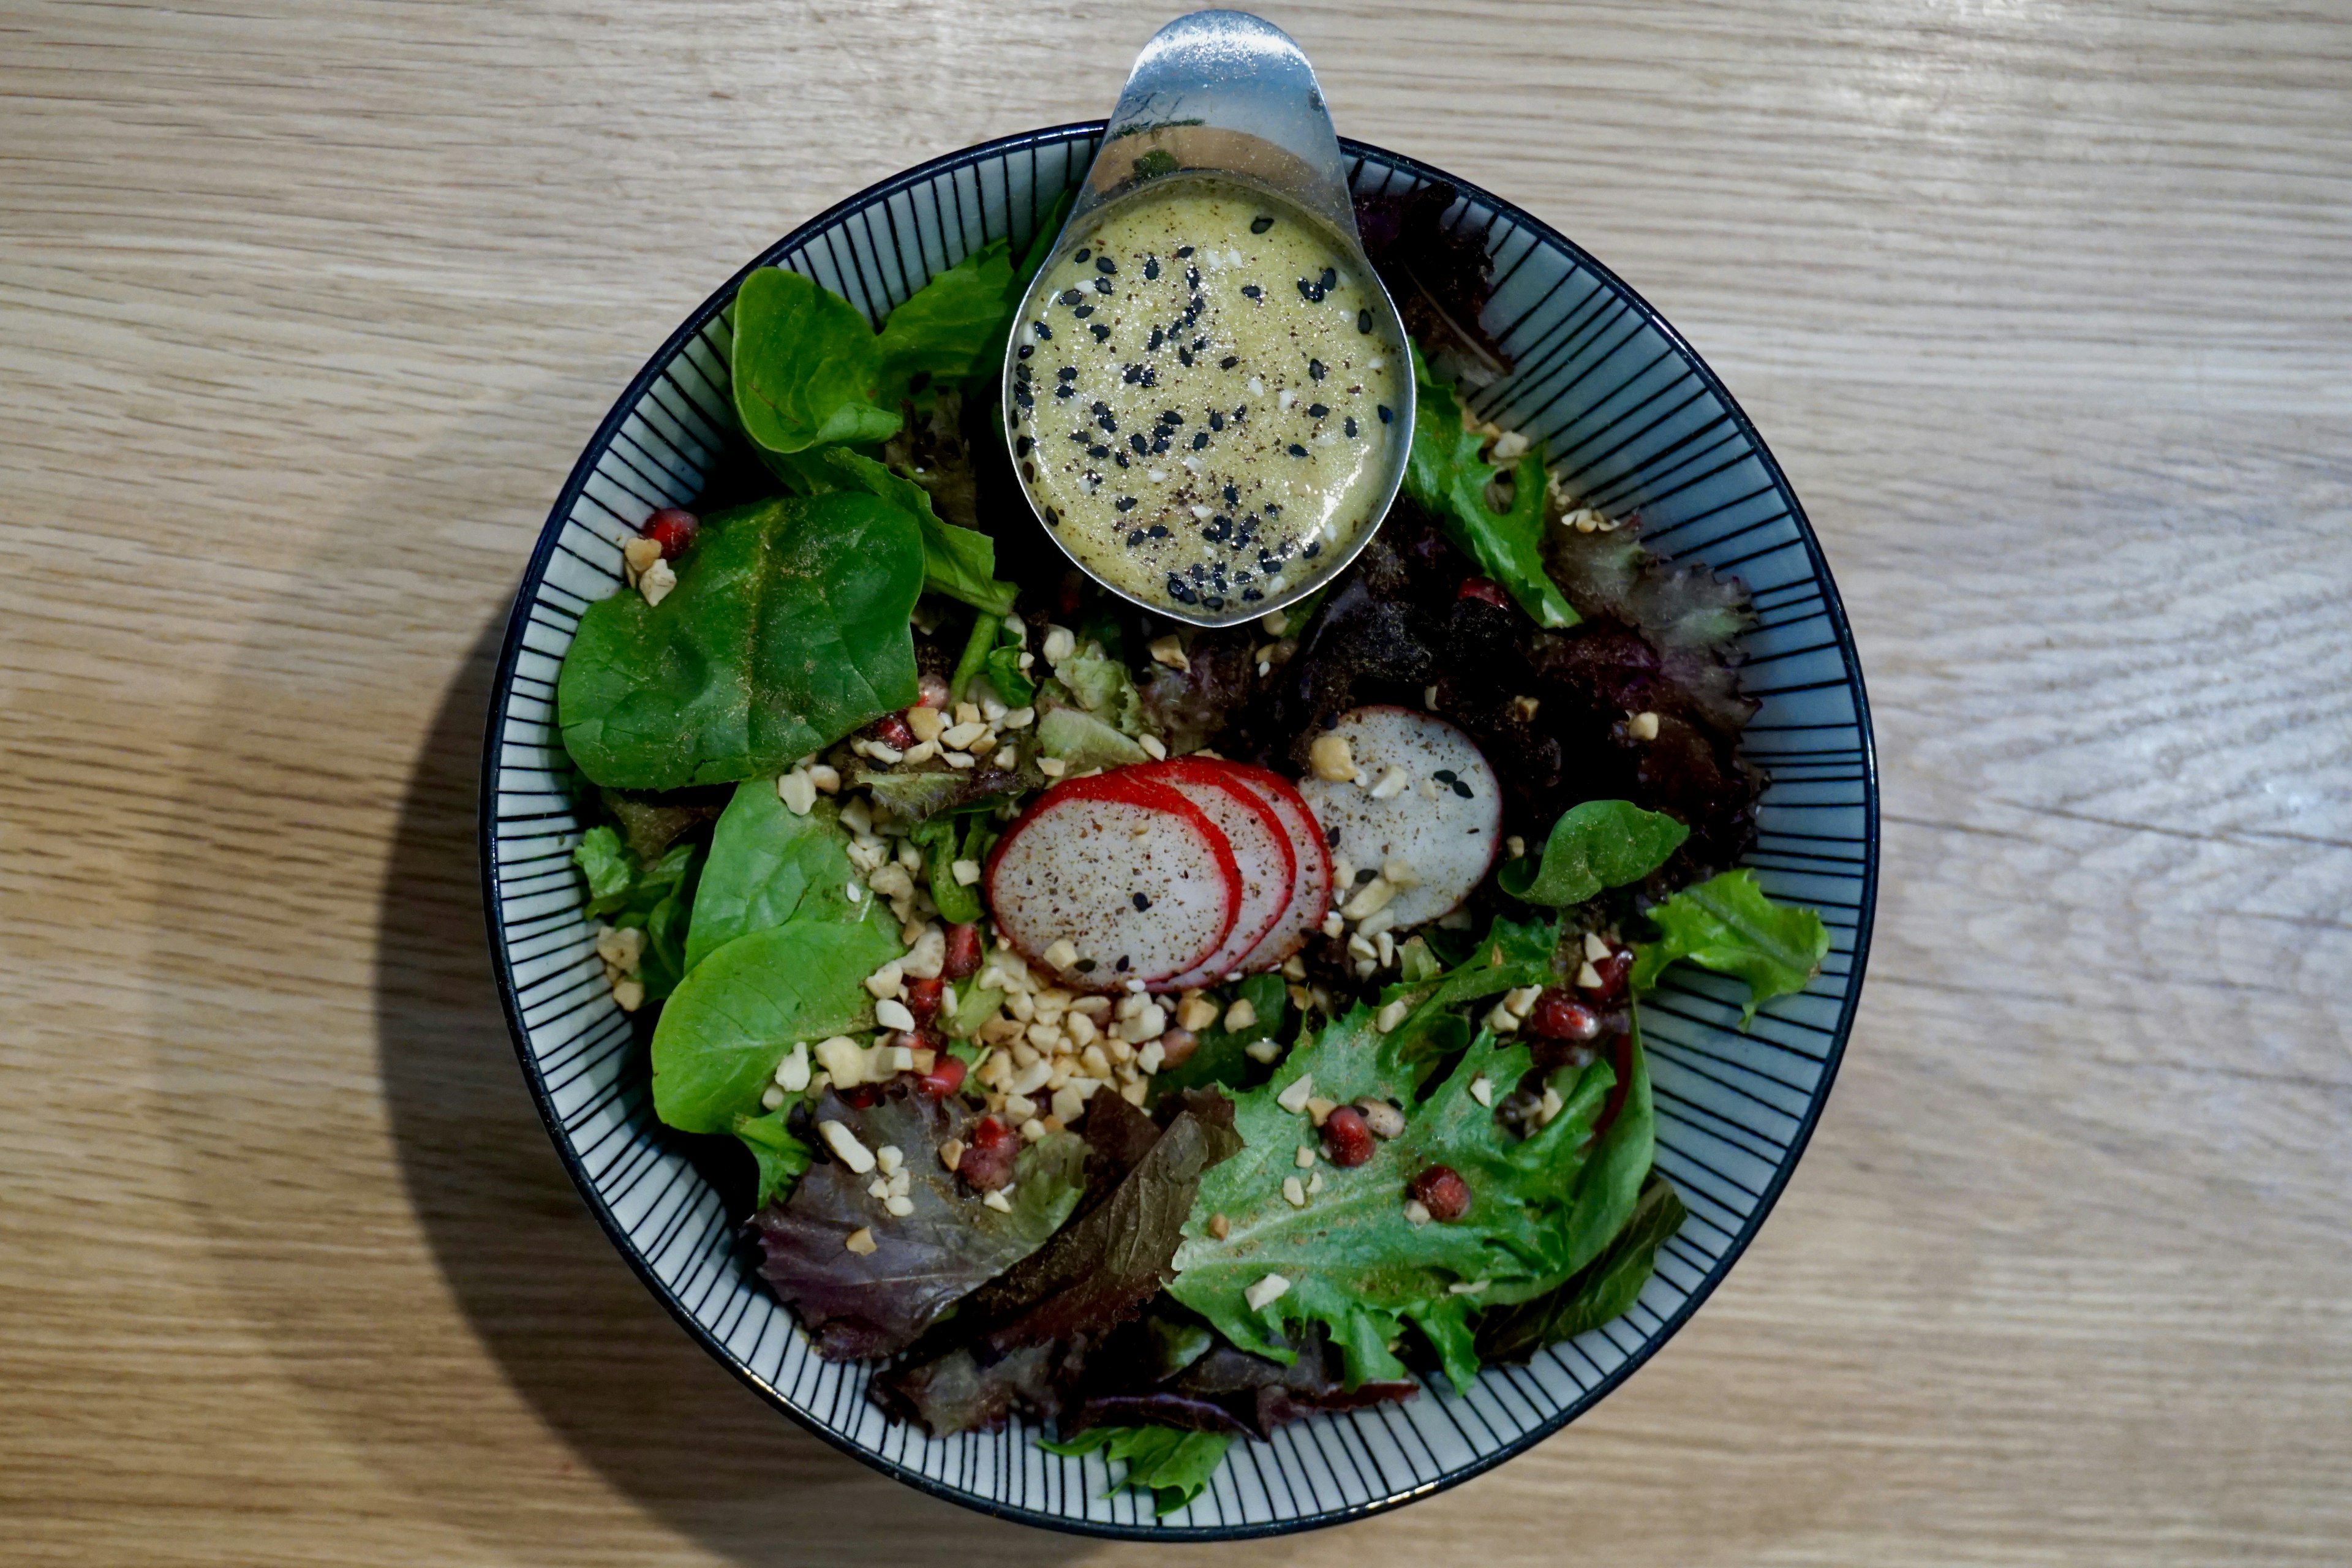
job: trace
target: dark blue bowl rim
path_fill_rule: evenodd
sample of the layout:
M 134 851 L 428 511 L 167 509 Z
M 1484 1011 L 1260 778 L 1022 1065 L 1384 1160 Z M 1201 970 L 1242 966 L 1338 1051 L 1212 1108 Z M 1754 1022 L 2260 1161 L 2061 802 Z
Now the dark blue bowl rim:
M 842 200 L 777 241 L 715 290 L 655 353 L 616 401 L 575 464 L 543 525 L 515 598 L 491 689 L 481 768 L 478 855 L 494 976 L 527 1085 L 556 1151 L 592 1214 L 642 1282 L 692 1339 L 746 1385 L 831 1447 L 921 1491 L 1000 1519 L 1086 1537 L 1186 1543 L 1234 1541 L 1293 1533 L 1354 1521 L 1429 1497 L 1479 1476 L 1543 1441 L 1599 1404 L 1677 1333 L 1736 1264 L 1772 1210 L 1811 1141 L 1841 1065 L 1858 1005 L 1873 931 L 1880 846 L 1877 763 L 1860 660 L 1844 609 L 1811 525 L 1785 475 L 1744 410 L 1701 356 L 1646 300 L 1581 247 L 1517 206 L 1437 167 L 1367 142 L 1341 138 L 1347 155 L 1374 160 L 1423 179 L 1442 182 L 1566 253 L 1624 298 L 1689 363 L 1735 422 L 1790 509 L 1850 679 L 1863 756 L 1864 875 L 1846 990 L 1822 1064 L 1820 1084 L 1780 1163 L 1740 1231 L 1674 1314 L 1576 1404 L 1504 1446 L 1431 1483 L 1389 1497 L 1298 1518 L 1252 1524 L 1165 1528 L 1075 1519 L 975 1498 L 858 1446 L 794 1407 L 698 1321 L 665 1284 L 597 1199 L 593 1179 L 560 1132 L 561 1121 L 532 1057 L 499 909 L 495 780 L 506 709 L 533 602 L 525 593 L 539 583 L 594 463 L 667 363 L 730 303 L 745 275 L 773 263 L 849 213 L 951 169 L 1101 133 L 1105 121 L 1092 120 L 1038 129 L 981 143 L 908 169 Z

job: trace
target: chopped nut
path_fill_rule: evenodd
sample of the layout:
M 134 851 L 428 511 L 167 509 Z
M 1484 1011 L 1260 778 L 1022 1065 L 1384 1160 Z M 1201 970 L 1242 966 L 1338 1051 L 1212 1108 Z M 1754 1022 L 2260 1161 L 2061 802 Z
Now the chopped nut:
M 1227 1238 L 1230 1234 L 1231 1226 L 1228 1216 L 1220 1211 L 1212 1215 L 1207 1223 L 1208 1233 L 1213 1238 L 1220 1240 Z
M 1075 1121 L 1083 1111 L 1085 1097 L 1067 1083 L 1053 1091 L 1051 1103 L 1053 1114 L 1066 1123 Z
M 1490 1081 L 1482 1075 L 1474 1078 L 1467 1089 L 1471 1097 L 1483 1106 L 1491 1108 L 1493 1098 L 1493 1089 Z
M 1345 917 L 1337 908 L 1328 910 L 1319 927 L 1326 937 L 1338 938 L 1345 931 Z M 1304 962 L 1294 958 L 1292 962 L 1300 963 L 1300 973 L 1293 978 L 1304 978 Z M 1285 965 L 1285 973 L 1288 974 L 1288 964 Z
M 901 759 L 908 764 L 919 764 L 929 761 L 940 755 L 940 745 L 935 741 L 923 741 L 908 749 Z
M 1521 694 L 1513 698 L 1511 705 L 1517 716 L 1522 722 L 1532 721 L 1539 709 L 1540 700 Z
M 1058 665 L 1071 658 L 1076 649 L 1076 637 L 1068 628 L 1057 626 L 1049 626 L 1042 646 L 1042 651 L 1048 663 Z
M 1564 1106 L 1564 1100 L 1556 1089 L 1547 1086 L 1544 1091 L 1538 1110 L 1539 1124 L 1547 1125 L 1559 1115 Z
M 1395 895 L 1397 889 L 1385 877 L 1376 876 L 1361 886 L 1340 911 L 1347 919 L 1360 921 L 1383 909 Z
M 1309 1169 L 1317 1163 L 1318 1154 L 1315 1146 L 1308 1144 L 1299 1144 L 1297 1149 L 1295 1162 L 1299 1169 Z
M 1244 1054 L 1252 1059 L 1262 1064 L 1271 1064 L 1282 1055 L 1282 1046 L 1268 1037 L 1254 1042 L 1244 1047 Z
M 1024 1094 L 1014 1092 L 1007 1092 L 1002 1113 L 1016 1125 L 1026 1122 L 1038 1115 L 1034 1102 Z
M 1289 1281 L 1280 1274 L 1269 1273 L 1244 1289 L 1244 1300 L 1253 1311 L 1262 1310 L 1289 1289 Z
M 1517 431 L 1507 431 L 1494 439 L 1489 460 L 1499 466 L 1516 462 L 1529 447 L 1528 438 Z
M 1281 1184 L 1282 1196 L 1294 1207 L 1303 1208 L 1307 1201 L 1305 1191 L 1299 1178 L 1292 1176 L 1285 1178 Z
M 1284 1089 L 1277 1096 L 1277 1104 L 1286 1111 L 1292 1114 L 1303 1113 L 1313 1092 L 1312 1074 L 1303 1074 Z
M 1026 728 L 1034 722 L 1036 715 L 1034 706 L 1024 706 L 1008 710 L 1000 722 L 1000 727 L 1006 730 L 1019 730 Z
M 1376 1027 L 1382 1033 L 1391 1032 L 1402 1024 L 1411 1011 L 1405 999 L 1398 998 L 1381 1008 L 1374 1020 Z
M 1086 1012 L 1073 1010 L 1064 1016 L 1063 1027 L 1072 1046 L 1083 1051 L 1092 1051 L 1099 1055 L 1101 1047 L 1092 1044 L 1099 1033 L 1093 1018 Z
M 1043 956 L 1047 964 L 1056 970 L 1066 970 L 1076 963 L 1079 955 L 1074 944 L 1067 938 L 1056 940 L 1048 946 Z
M 635 927 L 622 929 L 600 925 L 595 937 L 595 950 L 601 959 L 625 973 L 634 973 L 640 968 L 645 940 L 645 930 Z
M 877 1245 L 869 1227 L 860 1227 L 848 1235 L 845 1239 L 845 1250 L 861 1257 L 870 1255 L 876 1251 Z
M 826 763 L 815 763 L 805 769 L 807 775 L 816 790 L 822 794 L 830 795 L 837 793 L 841 787 L 842 780 L 838 770 Z
M 1409 1223 L 1418 1226 L 1430 1223 L 1433 1217 L 1426 1206 L 1417 1200 L 1409 1199 L 1404 1205 L 1404 1215 Z
M 786 1100 L 785 1090 L 772 1083 L 762 1091 L 761 1102 L 764 1110 L 772 1110 L 780 1109 Z
M 917 1026 L 911 1012 L 904 1004 L 893 999 L 885 999 L 876 1005 L 876 1022 L 882 1027 L 892 1030 L 911 1032 Z
M 1252 1027 L 1258 1019 L 1255 1007 L 1245 997 L 1234 1001 L 1225 1011 L 1223 1021 L 1225 1030 L 1236 1032 Z
M 868 992 L 877 999 L 898 995 L 901 992 L 904 974 L 903 964 L 898 961 L 893 961 L 885 964 L 866 978 L 864 984 Z
M 1601 978 L 1591 962 L 1588 961 L 1580 964 L 1575 979 L 1576 984 L 1580 988 L 1594 990 L 1600 989 L 1603 984 Z
M 1310 1096 L 1307 1101 L 1306 1110 L 1312 1124 L 1318 1128 L 1321 1127 L 1337 1106 L 1336 1102 L 1319 1096 Z
M 1012 1213 L 1012 1205 L 1010 1199 L 1003 1189 L 990 1191 L 983 1195 L 982 1201 L 985 1205 L 1002 1213 Z
M 1280 973 L 1288 981 L 1305 981 L 1307 972 L 1303 956 L 1294 954 L 1281 967 Z M 1327 934 L 1337 937 L 1345 928 L 1340 917 L 1335 910 L 1328 916 L 1325 923 Z M 1336 922 L 1339 929 L 1331 929 Z
M 1509 835 L 1506 840 L 1506 850 L 1508 858 L 1517 859 L 1526 857 L 1527 847 L 1524 837 L 1518 835 Z
M 866 1149 L 849 1128 L 837 1121 L 826 1120 L 818 1124 L 818 1134 L 836 1158 L 854 1173 L 863 1175 L 874 1170 L 877 1164 L 875 1155 Z
M 866 1057 L 864 1048 L 847 1037 L 836 1036 L 819 1043 L 814 1048 L 814 1059 L 836 1086 L 845 1089 L 856 1088 L 866 1081 Z
M 1138 1049 L 1134 1065 L 1137 1070 L 1147 1076 L 1156 1074 L 1165 1062 L 1165 1047 L 1160 1039 L 1153 1039 L 1144 1044 Z
M 1196 1032 L 1210 1027 L 1218 1019 L 1218 1010 L 1214 1003 L 1199 994 L 1189 995 L 1180 1004 L 1176 1016 L 1178 1026 Z
M 775 1084 L 788 1093 L 800 1093 L 807 1089 L 811 1075 L 809 1049 L 805 1042 L 795 1043 L 779 1065 L 774 1075 Z
M 1514 1033 L 1519 1028 L 1522 1020 L 1512 1013 L 1499 1001 L 1487 1014 L 1483 1020 L 1485 1027 L 1499 1035 Z
M 649 605 L 657 606 L 677 585 L 677 578 L 667 561 L 657 561 L 640 576 L 638 584 L 640 592 Z
M 978 861 L 968 859 L 957 859 L 951 862 L 951 873 L 956 883 L 960 886 L 970 887 L 977 884 L 982 879 L 982 869 Z
M 967 749 L 986 731 L 987 726 L 980 721 L 956 725 L 946 730 L 938 737 L 942 747 L 961 750 Z
M 1400 1136 L 1405 1129 L 1406 1121 L 1402 1111 L 1391 1102 L 1367 1095 L 1354 1102 L 1363 1115 L 1368 1128 L 1375 1136 L 1386 1140 Z
M 625 1012 L 634 1013 L 645 1002 L 645 988 L 641 982 L 634 978 L 624 978 L 612 986 L 612 995 L 616 1005 Z
M 1008 743 L 1000 748 L 994 754 L 992 760 L 992 765 L 1000 769 L 1010 769 L 1017 765 L 1018 756 L 1016 749 Z
M 1168 754 L 1166 745 L 1159 737 L 1148 733 L 1140 737 L 1138 743 L 1146 753 L 1154 760 L 1164 760 Z
M 646 573 L 654 563 L 663 559 L 663 547 L 659 541 L 644 536 L 628 539 L 621 547 L 627 571 L 634 574 Z
M 1645 742 L 1655 740 L 1658 736 L 1660 724 L 1659 715 L 1654 711 L 1644 710 L 1632 716 L 1628 722 L 1628 732 L 1634 739 Z
M 880 742 L 870 741 L 866 743 L 867 756 L 886 765 L 895 765 L 903 761 L 905 752 Z
M 1050 1131 L 1059 1131 L 1060 1127 L 1047 1125 L 1055 1119 L 1048 1117 L 1038 1117 L 1024 1123 L 1021 1129 L 1021 1134 L 1024 1141 L 1032 1142 L 1039 1142 Z
M 1374 959 L 1377 955 L 1377 949 L 1372 942 L 1358 932 L 1348 939 L 1346 951 L 1353 956 L 1362 959 Z
M 1318 1170 L 1307 1178 L 1305 1189 L 1307 1195 L 1312 1196 L 1319 1194 L 1324 1190 L 1325 1184 L 1324 1175 Z
M 894 1144 L 884 1144 L 874 1151 L 877 1166 L 880 1173 L 887 1177 L 898 1175 L 904 1164 L 904 1152 Z
M 1310 766 L 1317 776 L 1333 782 L 1345 782 L 1358 778 L 1359 771 L 1353 760 L 1350 742 L 1346 736 L 1327 733 L 1316 738 L 1310 748 Z
M 917 741 L 928 742 L 939 740 L 947 724 L 947 716 L 936 708 L 919 705 L 905 710 L 902 716 Z
M 1409 774 L 1402 766 L 1392 765 L 1386 769 L 1381 777 L 1370 789 L 1370 795 L 1373 799 L 1387 800 L 1402 794 L 1411 782 Z
M 1507 992 L 1503 999 L 1503 1005 L 1515 1016 L 1524 1019 L 1531 1010 L 1541 994 L 1541 986 L 1526 986 Z
M 1611 951 L 1607 942 L 1594 931 L 1585 931 L 1582 937 L 1582 952 L 1585 959 L 1596 963 L 1607 959 Z
M 914 1205 L 909 1195 L 894 1194 L 885 1199 L 884 1205 L 887 1212 L 895 1217 L 907 1217 L 914 1212 Z
M 1067 766 L 1064 760 L 1052 757 L 1040 757 L 1037 762 L 1040 772 L 1049 778 L 1058 778 L 1064 775 Z
M 1189 659 L 1178 637 L 1172 633 L 1151 641 L 1148 646 L 1150 656 L 1157 663 L 1181 671 L 1189 668 Z
M 942 759 L 950 768 L 959 770 L 968 770 L 975 767 L 977 759 L 968 753 L 961 752 L 947 752 L 942 753 Z

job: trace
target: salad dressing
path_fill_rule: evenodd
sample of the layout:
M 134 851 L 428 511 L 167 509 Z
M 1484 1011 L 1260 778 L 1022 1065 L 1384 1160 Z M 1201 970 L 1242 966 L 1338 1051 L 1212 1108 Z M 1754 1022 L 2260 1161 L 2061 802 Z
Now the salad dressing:
M 1015 331 L 1018 346 L 1008 416 L 1017 467 L 1042 515 L 1067 550 L 1108 584 L 1145 605 L 1227 611 L 1277 598 L 1376 524 L 1403 429 L 1405 351 L 1383 331 L 1384 300 L 1349 251 L 1293 205 L 1233 180 L 1203 176 L 1162 180 L 1092 215 L 1072 232 Z

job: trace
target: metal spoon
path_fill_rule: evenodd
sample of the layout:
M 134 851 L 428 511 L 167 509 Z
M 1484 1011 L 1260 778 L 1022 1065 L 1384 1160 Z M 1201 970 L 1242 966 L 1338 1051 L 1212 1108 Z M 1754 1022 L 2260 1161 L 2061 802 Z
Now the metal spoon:
M 1165 181 L 1210 176 L 1264 190 L 1306 213 L 1366 283 L 1377 332 L 1393 346 L 1399 365 L 1409 364 L 1408 339 L 1401 317 L 1362 247 L 1338 139 L 1312 67 L 1294 40 L 1261 17 L 1239 11 L 1204 10 L 1179 17 L 1155 34 L 1139 53 L 1110 117 L 1101 145 L 1047 258 L 1021 303 L 1016 321 L 1038 319 L 1054 269 L 1097 210 Z M 1042 523 L 1076 565 L 1110 592 L 1165 617 L 1207 627 L 1236 625 L 1274 612 L 1317 591 L 1349 565 L 1378 530 L 1403 479 L 1414 412 L 1413 379 L 1402 374 L 1397 421 L 1387 436 L 1377 503 L 1346 547 L 1324 552 L 1311 574 L 1247 605 L 1229 599 L 1223 609 L 1143 600 L 1104 579 L 1051 525 L 1034 489 L 1024 488 Z M 1023 334 L 1016 331 L 1005 362 L 1002 392 L 1008 431 L 1017 425 L 1015 392 Z

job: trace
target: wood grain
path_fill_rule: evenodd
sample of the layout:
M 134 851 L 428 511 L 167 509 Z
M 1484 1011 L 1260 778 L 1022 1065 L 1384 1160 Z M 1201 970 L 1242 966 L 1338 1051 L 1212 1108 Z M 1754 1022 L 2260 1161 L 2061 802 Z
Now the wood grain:
M 474 774 L 490 650 L 524 552 L 573 456 L 627 374 L 704 292 L 793 223 L 907 163 L 996 133 L 1098 113 L 1156 16 L 1121 6 L 224 0 L 165 7 L 0 0 L 0 575 L 1 995 L 0 1526 L 11 1562 L 264 1564 L 1131 1562 L 1146 1552 L 992 1525 L 887 1483 L 772 1415 L 694 1350 L 628 1275 L 585 1215 L 529 1110 L 488 984 L 471 849 Z M 2341 1207 L 2352 1180 L 2352 14 L 2340 5 L 1510 5 L 1272 6 L 1315 56 L 1344 128 L 1491 184 L 1581 240 L 1666 311 L 1741 396 L 1806 499 L 1858 628 L 1876 709 L 1887 815 L 1883 905 L 1860 1028 L 1813 1149 L 1754 1249 L 1692 1326 L 1589 1419 L 1489 1478 L 1373 1523 L 1242 1549 L 1262 1562 L 1747 1564 L 2341 1563 L 2352 1549 L 2352 1272 Z

